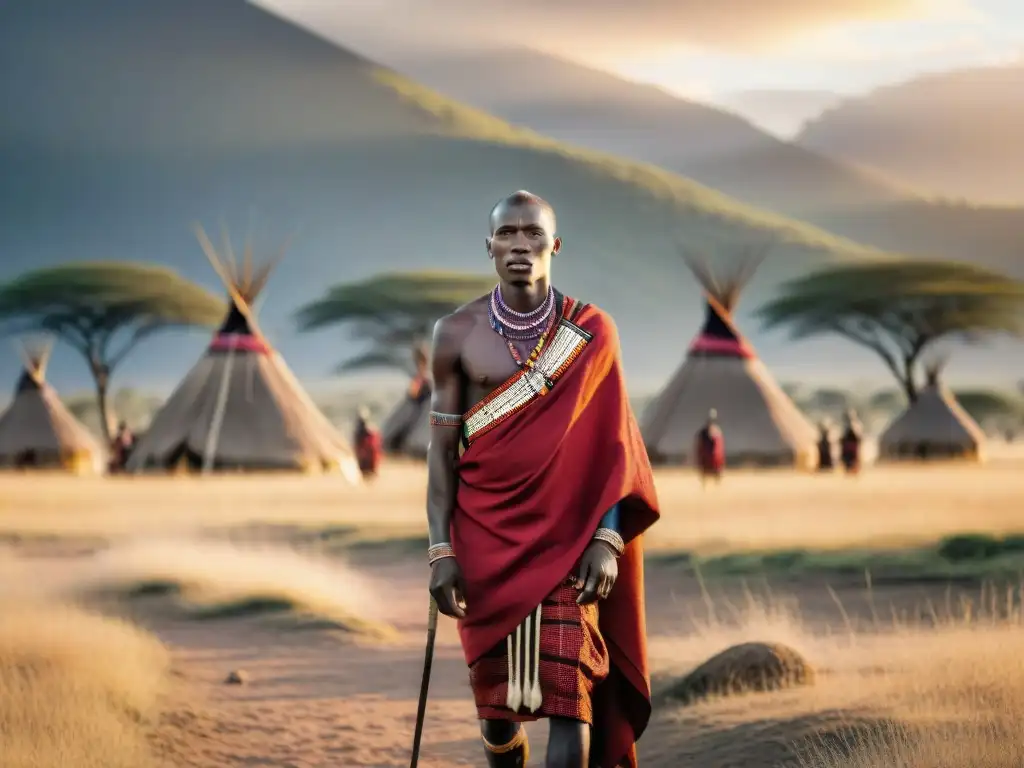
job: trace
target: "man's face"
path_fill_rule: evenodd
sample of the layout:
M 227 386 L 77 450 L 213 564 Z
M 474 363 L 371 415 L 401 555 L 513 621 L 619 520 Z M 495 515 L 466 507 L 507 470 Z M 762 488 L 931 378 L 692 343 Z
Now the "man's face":
M 549 276 L 551 257 L 560 250 L 561 240 L 554 233 L 554 222 L 552 214 L 544 207 L 532 204 L 499 207 L 492 218 L 492 235 L 487 241 L 488 252 L 494 260 L 497 273 L 505 284 L 527 286 Z

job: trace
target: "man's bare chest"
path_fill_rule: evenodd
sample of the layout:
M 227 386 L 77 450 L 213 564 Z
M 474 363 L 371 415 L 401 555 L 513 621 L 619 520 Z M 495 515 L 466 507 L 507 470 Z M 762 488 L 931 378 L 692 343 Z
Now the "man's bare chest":
M 489 327 L 478 326 L 467 337 L 462 351 L 461 364 L 465 387 L 465 406 L 467 410 L 492 392 L 518 371 L 519 367 L 510 350 L 506 341 Z

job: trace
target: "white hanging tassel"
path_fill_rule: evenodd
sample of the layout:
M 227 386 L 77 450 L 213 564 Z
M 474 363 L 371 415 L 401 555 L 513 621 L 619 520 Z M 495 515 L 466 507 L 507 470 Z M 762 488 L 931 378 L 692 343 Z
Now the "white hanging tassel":
M 531 701 L 531 694 L 533 678 L 533 671 L 531 663 L 532 659 L 532 654 L 531 649 L 533 636 L 532 625 L 532 613 L 527 616 L 522 625 L 523 631 L 523 654 L 522 663 L 525 674 L 521 675 L 522 697 L 524 706 L 529 708 Z
M 523 698 L 521 684 L 520 652 L 522 640 L 522 626 L 518 625 L 513 637 L 512 633 L 507 638 L 508 656 L 508 662 L 507 707 L 515 713 L 521 708 Z
M 537 711 L 541 706 L 543 699 L 540 684 L 540 650 L 541 628 L 542 606 L 538 606 L 534 615 L 534 623 L 532 665 L 532 685 L 526 697 L 528 709 L 532 712 Z
M 517 711 L 524 706 L 532 713 L 540 708 L 543 701 L 540 680 L 540 649 L 542 606 L 538 606 L 506 639 L 508 676 L 506 704 L 509 709 Z

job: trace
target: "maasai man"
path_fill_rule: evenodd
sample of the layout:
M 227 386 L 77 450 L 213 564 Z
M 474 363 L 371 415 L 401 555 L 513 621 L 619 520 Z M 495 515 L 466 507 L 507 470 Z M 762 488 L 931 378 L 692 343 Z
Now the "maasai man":
M 823 421 L 819 423 L 819 431 L 820 435 L 818 445 L 819 457 L 818 470 L 823 472 L 832 471 L 834 467 L 833 446 L 832 441 L 831 428 L 827 421 Z
M 371 422 L 368 409 L 363 405 L 358 411 L 354 433 L 353 442 L 358 465 L 363 477 L 368 479 L 376 476 L 379 470 L 383 447 L 380 433 Z
M 720 483 L 725 464 L 724 436 L 717 422 L 717 409 L 710 409 L 706 423 L 698 432 L 695 438 L 695 458 L 702 485 L 706 483 L 709 477 Z
M 860 452 L 862 440 L 862 429 L 856 413 L 852 408 L 846 411 L 844 430 L 840 439 L 840 448 L 841 460 L 845 470 L 849 474 L 858 474 L 860 467 Z
M 112 473 L 118 473 L 123 471 L 135 442 L 134 435 L 125 420 L 119 422 L 116 433 L 112 440 L 112 448 L 110 456 L 109 468 Z
M 556 291 L 550 281 L 551 259 L 561 248 L 552 206 L 529 192 L 517 192 L 493 207 L 486 246 L 499 278 L 495 290 L 441 319 L 435 326 L 431 358 L 434 389 L 431 401 L 428 496 L 430 591 L 443 614 L 457 618 L 489 767 L 524 766 L 529 756 L 523 721 L 548 718 L 550 731 L 545 764 L 551 768 L 593 766 L 613 768 L 637 766 L 635 743 L 647 726 L 651 710 L 644 613 L 642 533 L 660 517 L 650 465 L 626 392 L 616 327 L 606 312 Z

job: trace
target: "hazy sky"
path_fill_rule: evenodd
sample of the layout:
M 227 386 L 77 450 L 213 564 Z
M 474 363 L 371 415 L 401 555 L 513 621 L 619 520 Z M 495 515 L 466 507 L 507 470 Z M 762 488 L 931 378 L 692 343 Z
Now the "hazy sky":
M 734 93 L 745 91 L 828 91 L 854 93 L 929 71 L 1006 62 L 1019 58 L 1024 50 L 1024 3 L 1020 0 L 629 0 L 523 0 L 513 3 L 484 0 L 258 0 L 261 4 L 382 62 L 417 51 L 428 53 L 454 49 L 506 45 L 533 46 L 688 96 L 735 106 Z M 790 99 L 794 105 L 819 103 L 817 99 Z

